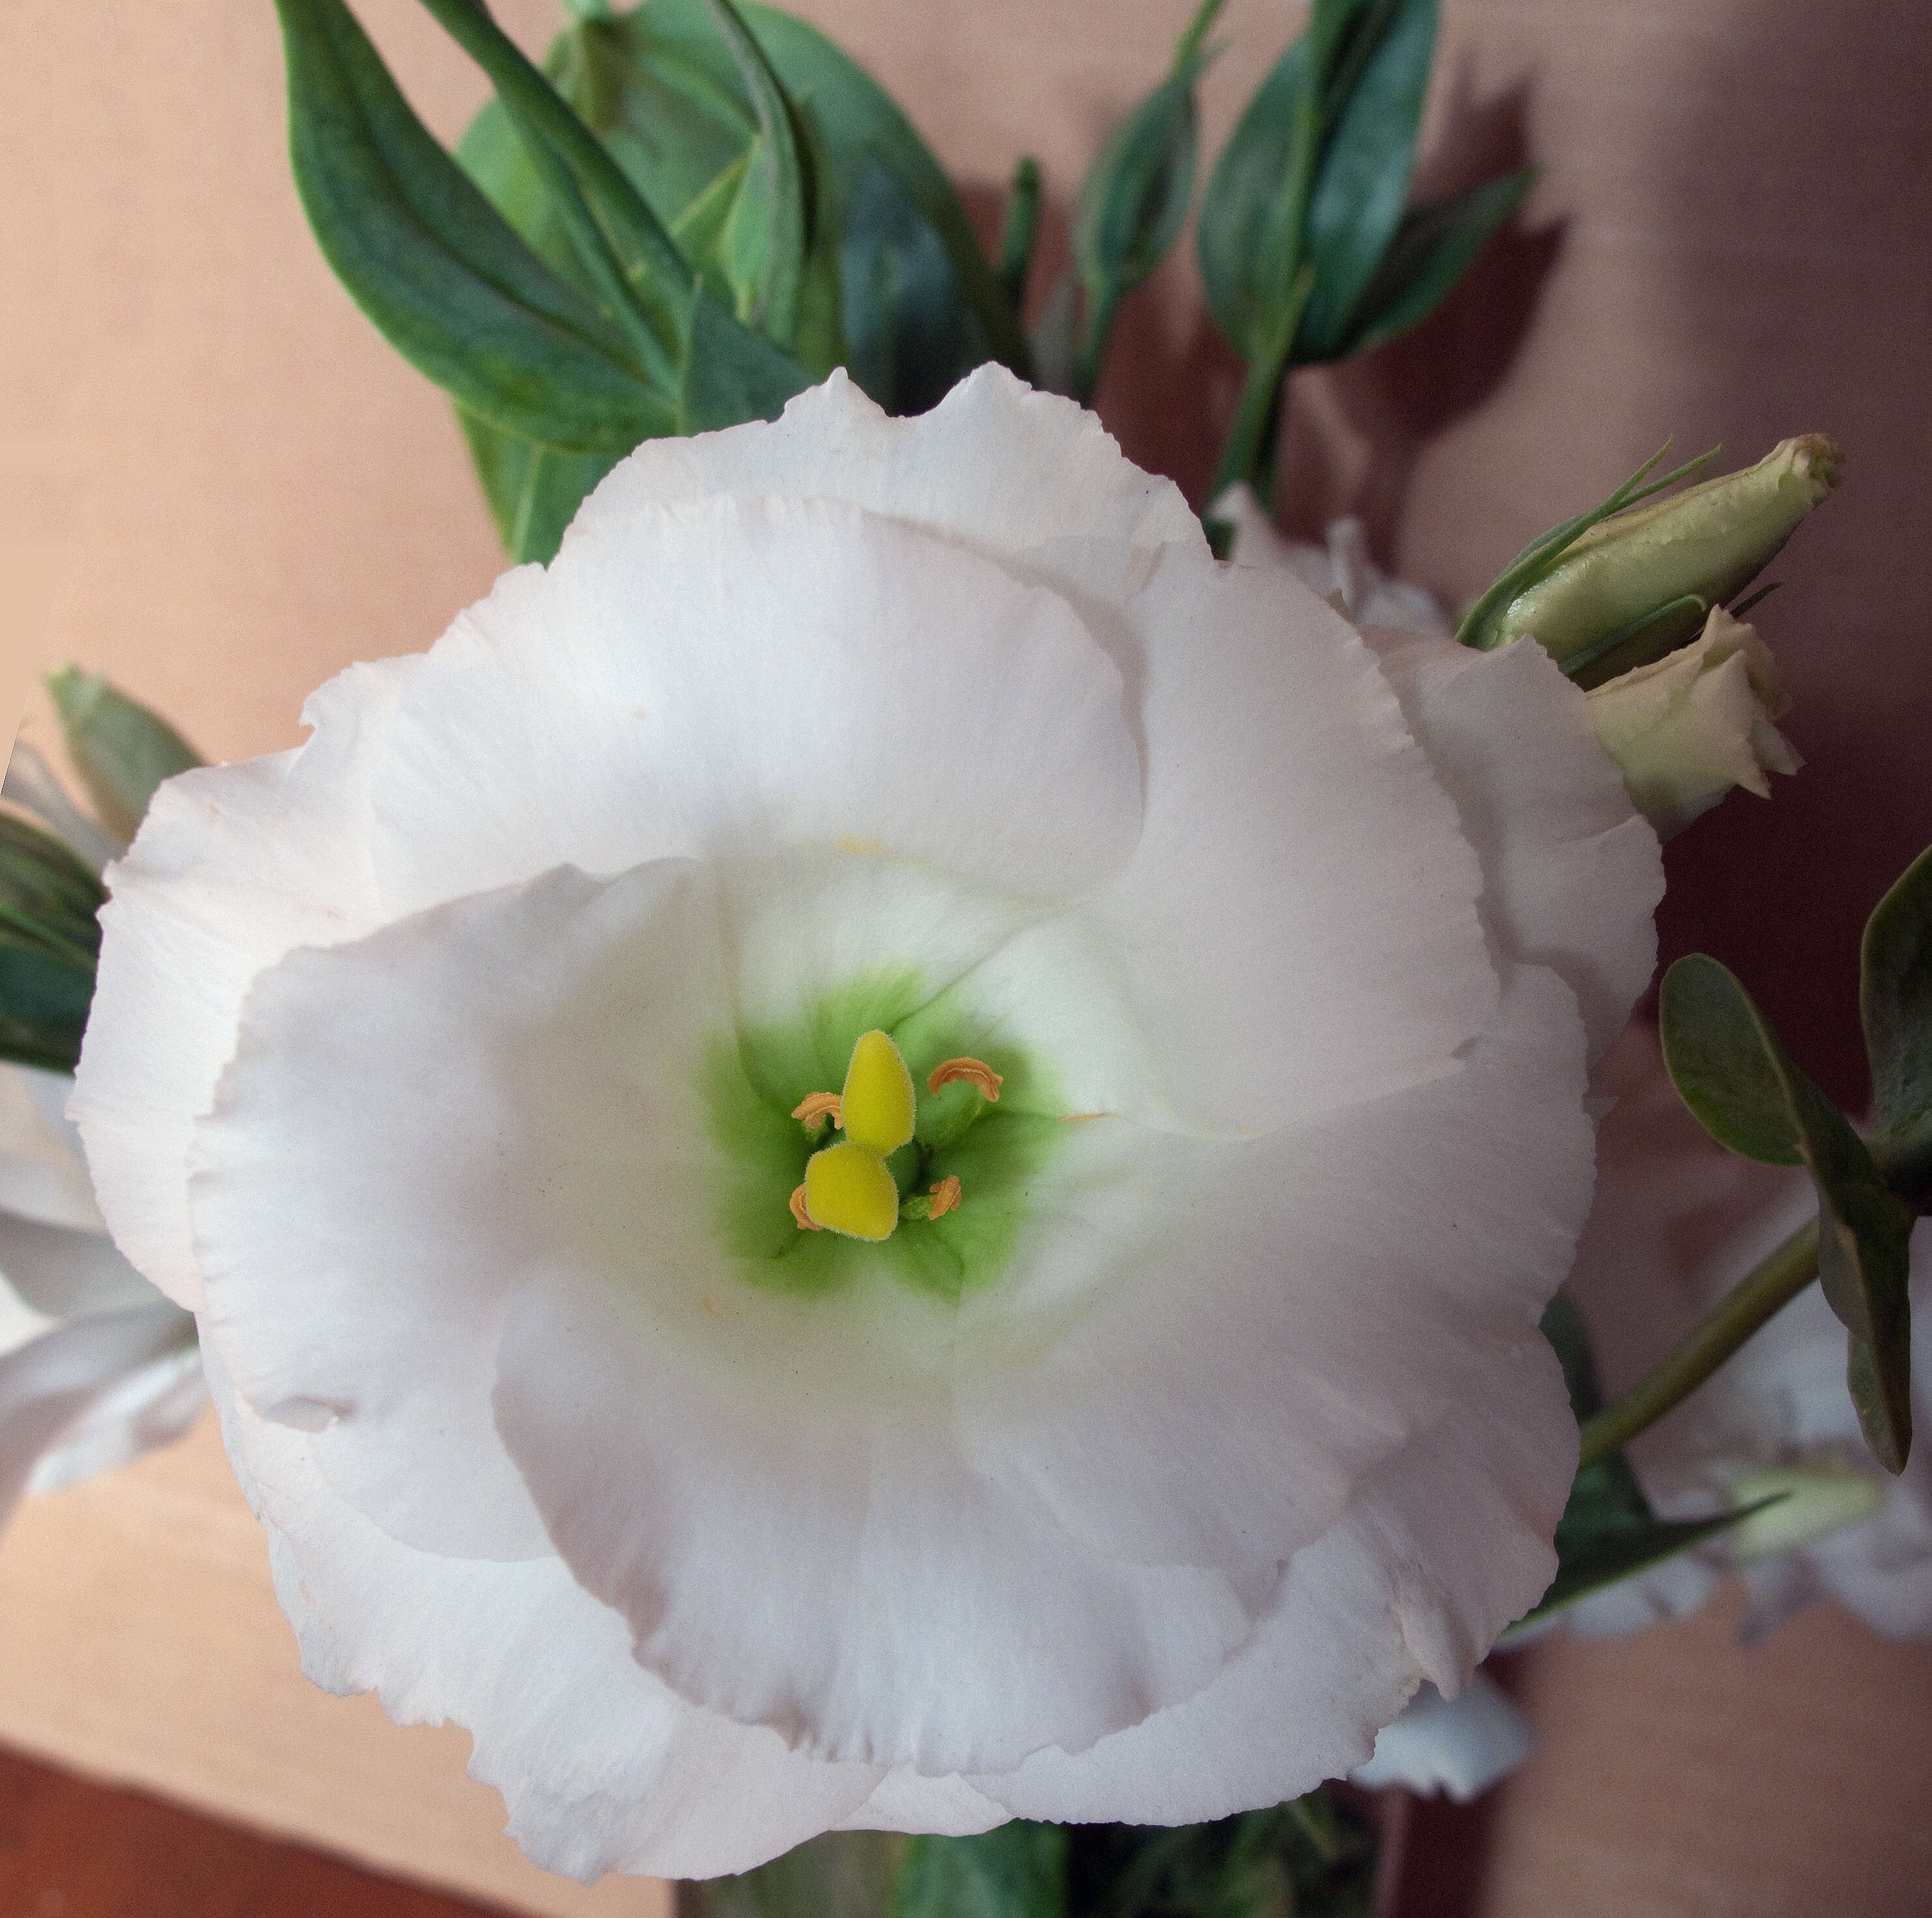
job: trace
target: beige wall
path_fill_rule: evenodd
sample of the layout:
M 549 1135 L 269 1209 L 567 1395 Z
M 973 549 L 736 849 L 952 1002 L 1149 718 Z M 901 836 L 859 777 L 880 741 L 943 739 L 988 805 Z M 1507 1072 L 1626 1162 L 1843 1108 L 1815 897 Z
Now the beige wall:
M 1705 946 L 1738 965 L 1804 1059 L 1848 1100 L 1861 1096 L 1852 1005 L 1858 925 L 1883 883 L 1932 836 L 1928 451 L 1932 434 L 1932 130 L 1924 10 L 1853 0 L 1448 0 L 1435 125 L 1442 179 L 1526 152 L 1545 169 L 1528 220 L 1426 331 L 1362 367 L 1298 381 L 1287 463 L 1294 523 L 1363 510 L 1386 556 L 1452 598 L 1471 592 L 1531 533 L 1598 496 L 1670 433 L 1687 451 L 1719 439 L 1740 463 L 1792 430 L 1827 428 L 1844 441 L 1852 478 L 1777 570 L 1790 583 L 1762 616 L 1798 696 L 1789 730 L 1814 764 L 1768 806 L 1738 799 L 1672 849 L 1667 946 Z M 493 574 L 494 546 L 442 400 L 387 350 L 333 283 L 306 233 L 286 175 L 278 49 L 267 0 L 8 0 L 0 14 L 0 620 L 35 663 L 78 658 L 166 709 L 210 754 L 229 757 L 292 743 L 303 694 L 346 661 L 421 647 Z M 1932 1782 L 1932 1654 L 1887 1649 L 1831 1617 L 1806 1621 L 1750 1656 L 1727 1650 L 1718 1620 L 1632 1647 L 1541 1653 L 1527 1683 L 1556 1716 L 1544 1756 L 1501 1803 L 1491 1911 L 1900 1914 L 1924 1910 L 1924 1812 Z M 1158 68 L 1186 4 L 812 0 L 802 8 L 874 65 L 964 179 L 992 187 L 1028 147 L 1064 199 L 1112 115 Z M 1102 403 L 1130 449 L 1198 486 L 1212 451 L 1193 422 L 1232 398 L 1234 367 L 1202 331 L 1185 264 L 1139 301 Z M 439 131 L 453 133 L 481 89 L 409 0 L 366 0 L 362 12 Z M 1234 0 L 1204 101 L 1215 140 L 1294 19 L 1276 0 Z M 544 34 L 550 0 L 520 0 L 506 13 L 533 45 Z M 33 1580 L 10 1538 L 0 1565 Z

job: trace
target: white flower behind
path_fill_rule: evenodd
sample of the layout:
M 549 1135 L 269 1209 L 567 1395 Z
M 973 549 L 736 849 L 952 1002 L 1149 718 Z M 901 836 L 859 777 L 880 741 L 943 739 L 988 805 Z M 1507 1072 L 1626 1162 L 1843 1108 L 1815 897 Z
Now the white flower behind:
M 461 1722 L 531 1855 L 560 1870 L 700 1875 L 745 1868 L 829 1827 L 976 1831 L 1012 1816 L 1184 1823 L 1282 1800 L 1351 1768 L 1424 1680 L 1449 1693 L 1546 1584 L 1576 1443 L 1558 1368 L 1534 1327 L 1588 1205 L 1590 1043 L 1614 1032 L 1648 972 L 1659 861 L 1574 691 L 1540 652 L 1385 660 L 1293 580 L 1214 562 L 1178 493 L 1130 466 L 1088 415 L 985 369 L 920 420 L 889 420 L 838 376 L 766 424 L 639 448 L 587 502 L 552 566 L 516 570 L 424 656 L 352 669 L 311 701 L 305 748 L 164 786 L 113 888 L 77 1103 L 104 1208 L 130 1257 L 201 1319 L 231 1452 L 274 1540 L 279 1589 L 320 1682 L 379 1692 L 394 1716 Z M 957 1179 L 961 1203 L 871 1243 L 802 1228 L 788 1203 L 814 1143 L 794 1110 L 838 1088 L 857 1038 L 888 1032 L 921 1088 L 902 1191 Z M 963 1055 L 1004 1076 L 998 1103 L 928 1073 Z
M 120 1466 L 187 1431 L 206 1401 L 192 1317 L 159 1294 L 112 1246 L 94 1203 L 75 1136 L 62 1111 L 73 1081 L 65 1074 L 0 1063 L 0 1521 L 23 1492 L 44 1493 Z

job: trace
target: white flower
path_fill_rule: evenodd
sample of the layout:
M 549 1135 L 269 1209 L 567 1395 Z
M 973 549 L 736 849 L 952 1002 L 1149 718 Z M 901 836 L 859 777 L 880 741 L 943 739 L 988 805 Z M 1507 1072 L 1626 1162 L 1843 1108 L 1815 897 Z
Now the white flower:
M 1370 1759 L 1350 1775 L 1354 1783 L 1373 1790 L 1400 1786 L 1424 1796 L 1444 1791 L 1455 1802 L 1468 1803 L 1527 1758 L 1534 1742 L 1526 1718 L 1496 1684 L 1480 1670 L 1459 1697 L 1447 1700 L 1433 1686 L 1424 1684 L 1401 1715 L 1381 1730 Z
M 1904 1473 L 1894 1479 L 1865 1449 L 1845 1383 L 1846 1335 L 1815 1284 L 1779 1313 L 1706 1384 L 1630 1446 L 1630 1458 L 1654 1506 L 1666 1517 L 1700 1517 L 1780 1491 L 1786 1500 L 1709 1544 L 1591 1598 L 1565 1615 L 1580 1631 L 1624 1632 L 1696 1609 L 1729 1570 L 1742 1569 L 1750 1599 L 1746 1634 L 1756 1638 L 1804 1602 L 1834 1599 L 1874 1629 L 1896 1638 L 1932 1635 L 1932 1227 L 1921 1221 L 1912 1243 L 1915 1423 L 1921 1433 Z M 1636 1023 L 1606 1063 L 1618 1104 L 1600 1128 L 1599 1194 L 1569 1287 L 1586 1317 L 1610 1389 L 1622 1389 L 1660 1359 L 1756 1263 L 1816 1212 L 1816 1194 L 1805 1171 L 1755 1164 L 1718 1146 L 1682 1107 L 1664 1069 L 1654 1029 Z
M 1546 1584 L 1576 1443 L 1556 1366 L 1534 1322 L 1568 1263 L 1592 1182 L 1584 1031 L 1613 1032 L 1647 975 L 1659 860 L 1574 691 L 1536 649 L 1399 664 L 1402 699 L 1346 622 L 1285 576 L 1216 563 L 1178 493 L 1129 465 L 1089 415 L 986 368 L 919 420 L 889 420 L 838 375 L 770 424 L 640 447 L 586 504 L 554 565 L 514 571 L 426 655 L 352 669 L 313 699 L 304 748 L 164 785 L 113 887 L 76 1107 L 104 1209 L 129 1256 L 201 1317 L 232 1455 L 272 1533 L 282 1597 L 320 1681 L 379 1691 L 394 1716 L 463 1722 L 525 1848 L 553 1869 L 701 1875 L 746 1868 L 830 1827 L 976 1831 L 1010 1817 L 1189 1822 L 1278 1800 L 1352 1767 L 1424 1679 L 1449 1692 Z M 919 1140 L 894 1162 L 910 1198 L 956 1177 L 962 1202 L 874 1243 L 805 1228 L 790 1203 L 815 1141 L 792 1112 L 839 1092 L 856 1039 L 886 1031 L 917 1075 Z M 927 1074 L 963 1057 L 1004 1075 L 998 1102 Z
M 158 1294 L 114 1248 L 95 1206 L 76 1140 L 62 1112 L 73 1080 L 64 1074 L 0 1063 L 0 1521 L 23 1491 L 46 1492 L 116 1467 L 185 1431 L 206 1401 L 193 1317 Z
M 1739 785 L 1761 798 L 1770 797 L 1768 772 L 1794 775 L 1803 763 L 1774 723 L 1791 704 L 1773 656 L 1752 628 L 1714 606 L 1700 637 L 1689 645 L 1605 683 L 1588 694 L 1592 718 L 1603 744 L 1619 764 L 1634 801 L 1666 841 L 1687 826 Z
M 1368 552 L 1366 528 L 1360 520 L 1350 516 L 1330 523 L 1323 547 L 1289 541 L 1284 537 L 1248 484 L 1243 481 L 1229 488 L 1214 502 L 1210 515 L 1228 523 L 1234 531 L 1230 556 L 1240 564 L 1287 570 L 1359 626 L 1390 628 L 1448 638 L 1452 628 L 1427 590 L 1381 572 Z

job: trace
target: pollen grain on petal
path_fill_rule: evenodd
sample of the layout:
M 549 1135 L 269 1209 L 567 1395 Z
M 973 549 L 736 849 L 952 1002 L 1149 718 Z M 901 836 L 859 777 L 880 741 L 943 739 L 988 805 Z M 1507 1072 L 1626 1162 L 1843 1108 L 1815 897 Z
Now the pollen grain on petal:
M 808 1132 L 815 1133 L 828 1116 L 835 1127 L 843 1128 L 842 1095 L 836 1093 L 816 1092 L 808 1094 L 793 1110 L 790 1116 L 802 1122 Z
M 802 1182 L 790 1195 L 790 1209 L 799 1227 L 806 1231 L 818 1231 L 823 1229 L 811 1217 L 806 1206 L 806 1187 Z
M 928 1218 L 935 1220 L 961 1206 L 962 1195 L 961 1182 L 956 1175 L 949 1175 L 931 1187 L 932 1197 Z
M 948 1059 L 934 1068 L 928 1079 L 928 1091 L 936 1093 L 946 1083 L 962 1080 L 973 1085 L 989 1103 L 998 1101 L 1004 1078 L 982 1061 L 967 1056 Z

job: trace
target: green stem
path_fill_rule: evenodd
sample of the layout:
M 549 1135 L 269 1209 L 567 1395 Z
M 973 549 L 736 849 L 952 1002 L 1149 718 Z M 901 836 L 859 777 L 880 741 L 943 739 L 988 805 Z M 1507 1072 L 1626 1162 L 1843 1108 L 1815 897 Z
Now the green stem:
M 1664 1360 L 1634 1387 L 1582 1425 L 1580 1470 L 1618 1449 L 1664 1416 L 1709 1377 L 1754 1334 L 1816 1278 L 1819 1269 L 1819 1226 L 1815 1218 L 1796 1232 L 1750 1272 Z
M 1208 495 L 1210 502 L 1229 486 L 1241 481 L 1253 481 L 1265 467 L 1271 471 L 1274 459 L 1270 433 L 1278 430 L 1282 394 L 1293 341 L 1315 280 L 1313 263 L 1310 262 L 1299 273 L 1279 327 L 1263 353 L 1250 364 L 1235 418 Z
M 1170 71 L 1174 76 L 1190 73 L 1198 58 L 1204 39 L 1225 3 L 1225 0 L 1202 0 L 1177 45 Z

